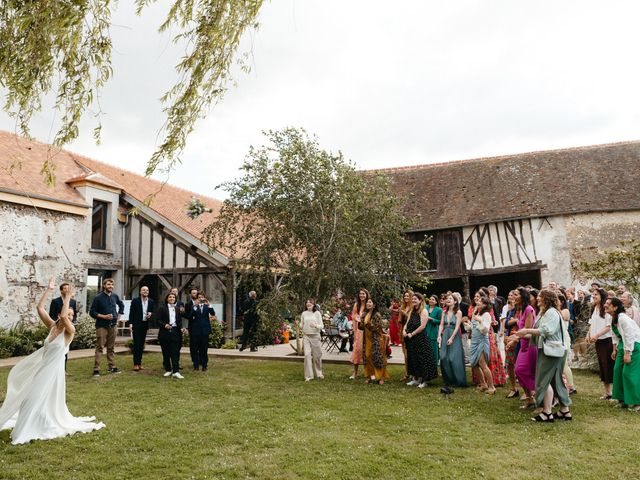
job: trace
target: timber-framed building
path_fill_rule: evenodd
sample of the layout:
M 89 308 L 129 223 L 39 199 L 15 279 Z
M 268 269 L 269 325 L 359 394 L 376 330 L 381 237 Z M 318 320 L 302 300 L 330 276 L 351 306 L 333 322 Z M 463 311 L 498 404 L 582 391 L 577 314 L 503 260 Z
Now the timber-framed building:
M 503 295 L 517 284 L 529 284 L 539 287 L 553 280 L 565 285 L 578 284 L 574 267 L 578 261 L 591 258 L 594 254 L 619 245 L 620 241 L 640 238 L 640 141 L 609 144 L 529 153 L 373 171 L 387 175 L 392 181 L 393 189 L 405 202 L 404 214 L 416 219 L 416 227 L 406 234 L 415 239 L 427 237 L 432 239 L 427 254 L 430 261 L 429 271 L 435 283 L 431 289 L 438 292 L 449 290 L 471 293 L 481 285 L 495 284 Z
M 202 230 L 213 220 L 221 205 L 219 201 L 66 151 L 0 131 L 0 243 L 4 246 L 0 258 L 0 326 L 9 326 L 20 320 L 35 320 L 35 302 L 50 276 L 69 281 L 78 287 L 76 298 L 84 311 L 98 291 L 103 278 L 112 277 L 116 283 L 116 292 L 124 299 L 135 297 L 141 285 L 147 285 L 153 298 L 161 301 L 172 287 L 179 288 L 181 298 L 185 299 L 188 287 L 195 286 L 205 290 L 220 320 L 233 319 L 236 274 L 229 268 L 229 259 L 224 252 L 211 251 L 200 240 Z M 186 213 L 186 205 L 193 196 L 197 197 L 211 210 L 192 220 Z M 56 184 L 47 186 L 40 172 L 43 162 L 51 158 L 55 165 Z M 155 196 L 149 207 L 144 202 L 150 194 Z M 230 336 L 233 322 L 227 322 Z M 130 215 L 133 208 L 137 215 Z

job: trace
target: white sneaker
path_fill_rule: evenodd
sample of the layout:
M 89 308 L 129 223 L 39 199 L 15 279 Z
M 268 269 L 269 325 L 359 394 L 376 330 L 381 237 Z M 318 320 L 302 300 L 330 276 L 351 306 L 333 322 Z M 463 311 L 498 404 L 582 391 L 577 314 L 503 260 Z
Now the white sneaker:
M 415 380 L 412 380 L 408 382 L 405 384 L 408 386 L 414 386 L 419 385 L 419 382 Z
M 178 372 L 174 373 L 172 375 L 173 378 L 181 379 L 184 379 L 184 376 L 183 376 Z
M 429 385 L 425 382 L 423 382 L 419 384 L 418 387 L 419 388 L 424 388 L 428 386 Z
M 163 376 L 164 377 L 169 377 L 173 374 L 172 373 L 171 371 L 168 371 L 164 373 Z

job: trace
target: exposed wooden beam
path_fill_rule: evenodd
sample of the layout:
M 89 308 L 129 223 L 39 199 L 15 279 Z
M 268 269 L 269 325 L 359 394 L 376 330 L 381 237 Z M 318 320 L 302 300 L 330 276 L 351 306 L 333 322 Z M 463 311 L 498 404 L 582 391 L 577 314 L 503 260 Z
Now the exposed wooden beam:
M 163 274 L 167 275 L 176 274 L 224 274 L 226 270 L 221 270 L 211 267 L 183 267 L 179 268 L 154 268 L 144 269 L 140 268 L 134 269 L 129 269 L 128 272 L 131 275 L 143 275 L 152 274 L 158 275 Z
M 468 271 L 468 275 L 472 276 L 491 275 L 506 273 L 525 271 L 532 270 L 542 269 L 548 266 L 540 261 L 536 262 L 525 264 L 519 264 L 505 267 L 485 269 L 471 270 Z

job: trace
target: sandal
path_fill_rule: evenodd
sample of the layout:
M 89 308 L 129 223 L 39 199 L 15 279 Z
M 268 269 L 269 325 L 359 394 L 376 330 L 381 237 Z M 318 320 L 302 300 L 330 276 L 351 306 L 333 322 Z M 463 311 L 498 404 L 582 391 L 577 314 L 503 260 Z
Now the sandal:
M 531 400 L 529 400 L 524 402 L 524 404 L 520 406 L 520 409 L 534 409 L 535 407 L 535 402 Z
M 496 388 L 494 387 L 493 389 L 489 389 L 485 390 L 485 392 L 484 393 L 488 395 L 494 395 L 496 392 Z
M 383 379 L 382 379 L 378 381 L 379 386 L 380 385 L 384 385 L 384 383 L 385 383 Z
M 559 420 L 570 421 L 572 420 L 572 415 L 570 411 L 563 412 L 560 410 L 558 410 L 555 415 Z
M 509 394 L 505 397 L 508 399 L 512 399 L 518 397 L 519 393 L 519 391 L 517 390 L 511 390 Z
M 548 414 L 544 412 L 542 412 L 535 416 L 536 417 L 531 417 L 531 420 L 537 422 L 547 422 L 551 423 L 554 422 L 553 412 Z
M 606 395 L 603 395 L 598 399 L 603 400 L 610 400 L 612 399 L 612 395 L 604 394 Z

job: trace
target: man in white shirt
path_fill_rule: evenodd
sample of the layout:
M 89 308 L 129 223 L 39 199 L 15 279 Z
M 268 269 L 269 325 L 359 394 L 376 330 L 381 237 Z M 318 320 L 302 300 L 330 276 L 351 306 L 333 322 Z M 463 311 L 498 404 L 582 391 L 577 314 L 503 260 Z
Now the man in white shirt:
M 140 289 L 140 295 L 131 302 L 129 318 L 132 327 L 133 345 L 133 370 L 138 371 L 142 369 L 142 356 L 149 324 L 154 307 L 154 302 L 149 296 L 149 288 L 143 285 Z

